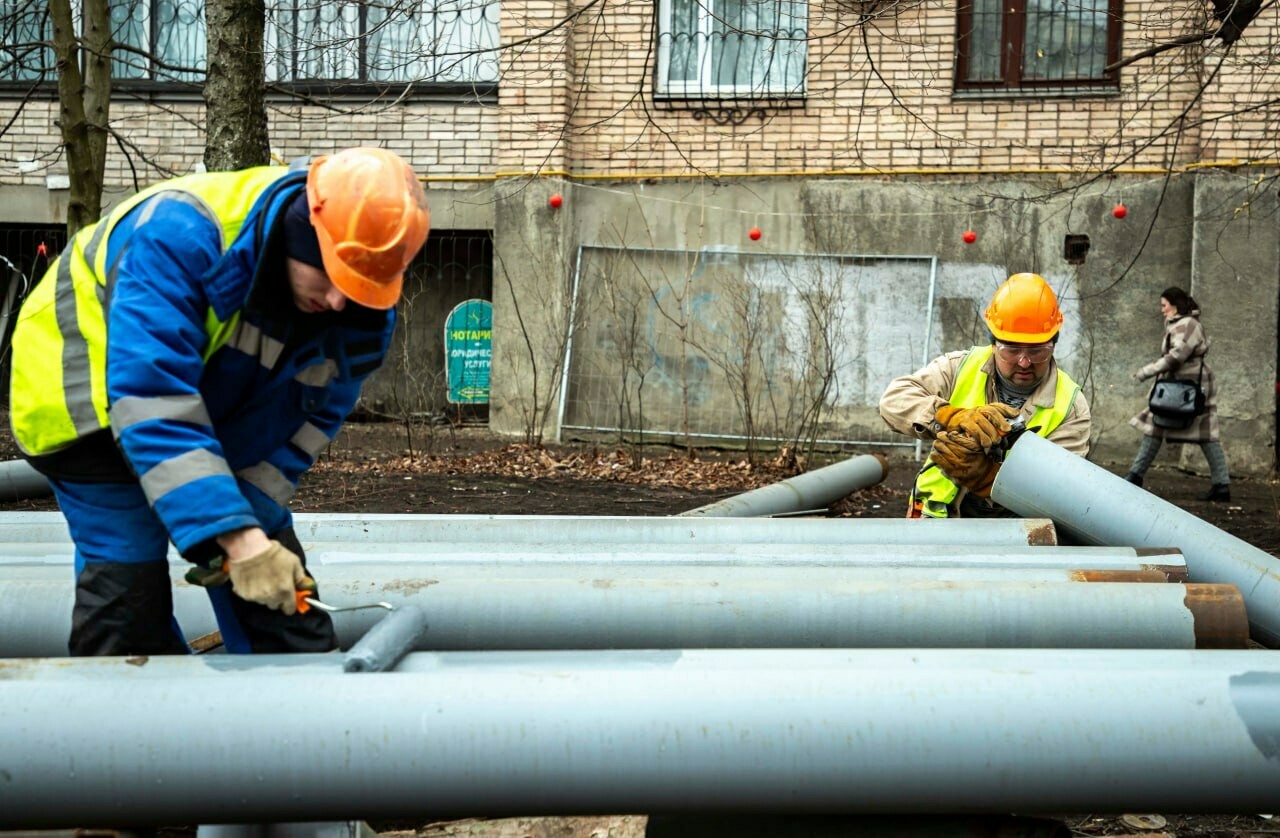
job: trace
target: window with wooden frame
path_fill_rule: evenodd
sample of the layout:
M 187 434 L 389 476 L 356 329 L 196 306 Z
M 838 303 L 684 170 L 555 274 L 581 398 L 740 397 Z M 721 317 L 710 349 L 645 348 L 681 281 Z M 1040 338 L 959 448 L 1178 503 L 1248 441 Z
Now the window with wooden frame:
M 956 91 L 1001 91 L 1074 93 L 1096 88 L 1100 92 L 1117 87 L 1117 74 L 1104 69 L 1120 57 L 1122 0 L 962 0 L 958 5 Z

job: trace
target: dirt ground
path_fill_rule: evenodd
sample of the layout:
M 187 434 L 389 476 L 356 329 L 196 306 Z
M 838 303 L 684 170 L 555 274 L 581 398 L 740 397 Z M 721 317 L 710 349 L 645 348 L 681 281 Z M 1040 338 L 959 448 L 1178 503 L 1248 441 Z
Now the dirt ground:
M 483 428 L 414 427 L 385 423 L 350 423 L 303 479 L 293 505 L 295 511 L 320 512 L 627 515 L 670 515 L 790 477 L 803 467 L 819 467 L 830 460 L 804 462 L 787 453 L 764 455 L 751 464 L 740 452 L 700 451 L 648 448 L 641 451 L 613 443 L 531 446 L 495 436 Z M 1280 507 L 1275 476 L 1233 479 L 1231 503 L 1210 503 L 1203 500 L 1209 479 L 1178 470 L 1169 451 L 1148 475 L 1146 489 L 1272 554 L 1280 554 Z M 373 824 L 377 830 L 404 838 L 456 836 L 471 838 L 642 838 L 647 819 L 635 814 L 589 818 L 474 819 L 433 824 Z M 1072 834 L 1080 836 L 1129 835 L 1238 838 L 1280 835 L 1280 821 L 1249 814 L 1234 816 L 1131 816 L 1081 814 L 1060 816 Z M 890 474 L 883 483 L 843 499 L 827 515 L 850 517 L 900 517 L 914 472 L 914 461 L 889 449 Z M 50 499 L 0 504 L 0 510 L 56 508 Z M 17 456 L 6 434 L 0 433 L 0 458 Z M 1126 464 L 1103 464 L 1121 474 Z
M 629 515 L 670 515 L 796 475 L 802 466 L 818 467 L 831 461 L 831 454 L 807 464 L 788 456 L 762 455 L 751 465 L 741 452 L 645 447 L 642 455 L 616 442 L 528 447 L 478 428 L 420 428 L 410 432 L 396 424 L 361 423 L 348 425 L 304 479 L 294 505 L 298 511 L 364 511 L 421 513 Z M 1280 555 L 1280 485 L 1274 472 L 1264 478 L 1233 477 L 1231 503 L 1210 503 L 1203 499 L 1209 487 L 1208 474 L 1192 475 L 1175 467 L 1177 446 L 1167 446 L 1146 478 L 1145 489 L 1267 552 Z M 845 498 L 830 514 L 846 517 L 901 517 L 917 464 L 899 448 L 845 453 L 880 453 L 888 459 L 891 471 L 883 483 Z M 1123 475 L 1128 463 L 1103 463 L 1109 470 Z

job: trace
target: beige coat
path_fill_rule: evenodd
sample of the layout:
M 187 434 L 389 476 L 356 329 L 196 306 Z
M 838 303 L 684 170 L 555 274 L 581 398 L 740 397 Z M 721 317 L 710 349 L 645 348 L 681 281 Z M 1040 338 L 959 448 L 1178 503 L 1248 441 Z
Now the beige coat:
M 1205 395 L 1206 411 L 1196 418 L 1188 428 L 1176 430 L 1154 427 L 1149 409 L 1144 409 L 1130 420 L 1130 424 L 1146 435 L 1163 437 L 1165 441 L 1176 443 L 1198 443 L 1218 441 L 1220 436 L 1216 398 L 1216 381 L 1213 371 L 1203 358 L 1210 345 L 1196 311 L 1167 321 L 1161 348 L 1161 357 L 1137 371 L 1141 379 L 1157 378 L 1199 381 Z
M 940 356 L 916 372 L 893 380 L 881 397 L 879 410 L 886 423 L 897 432 L 932 441 L 938 429 L 934 418 L 938 408 L 948 403 L 955 386 L 956 376 L 967 350 L 960 350 Z M 1088 453 L 1090 438 L 1090 408 L 1082 391 L 1077 396 L 1065 420 L 1047 438 L 1073 453 L 1084 456 Z M 1024 404 L 1021 414 L 1028 420 L 1039 407 L 1051 408 L 1055 400 L 1058 370 L 1055 359 L 1043 380 Z M 994 357 L 988 360 L 982 371 L 988 375 L 985 398 L 989 404 L 997 400 Z

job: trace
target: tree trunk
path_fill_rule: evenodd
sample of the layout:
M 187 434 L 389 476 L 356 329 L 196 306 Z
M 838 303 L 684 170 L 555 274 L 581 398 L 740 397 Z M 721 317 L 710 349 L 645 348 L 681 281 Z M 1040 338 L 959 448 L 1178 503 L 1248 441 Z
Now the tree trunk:
M 265 22 L 265 0 L 207 0 L 205 11 L 207 31 L 207 72 L 203 91 L 206 107 L 206 146 L 203 163 L 209 171 L 226 171 L 270 163 L 267 115 L 265 107 L 265 73 L 263 49 Z
M 108 0 L 82 0 L 83 25 L 81 38 L 76 35 L 70 0 L 50 0 L 54 50 L 58 76 L 59 120 L 63 145 L 67 159 L 70 187 L 67 220 L 68 237 L 99 219 L 101 209 L 111 90 L 110 54 L 111 36 Z M 83 49 L 85 72 L 81 76 L 79 56 Z

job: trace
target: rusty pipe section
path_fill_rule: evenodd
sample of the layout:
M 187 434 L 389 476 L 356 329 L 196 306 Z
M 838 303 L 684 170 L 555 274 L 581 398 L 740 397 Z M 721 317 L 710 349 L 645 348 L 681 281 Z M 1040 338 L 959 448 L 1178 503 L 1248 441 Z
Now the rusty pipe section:
M 418 821 L 469 812 L 530 815 L 612 811 L 786 813 L 1143 811 L 1221 813 L 1269 811 L 1280 788 L 1280 651 L 1022 650 L 678 650 L 409 654 L 393 672 L 347 675 L 336 654 L 0 661 L 0 808 L 8 829 L 69 828 L 78 824 L 235 823 L 350 820 L 370 816 Z M 214 723 L 194 723 L 196 707 L 224 708 Z
M 1186 592 L 1185 604 L 1193 619 L 1198 649 L 1239 649 L 1246 648 L 1249 635 L 1248 617 L 1244 598 L 1240 590 L 1233 585 L 1190 583 L 1184 586 Z

